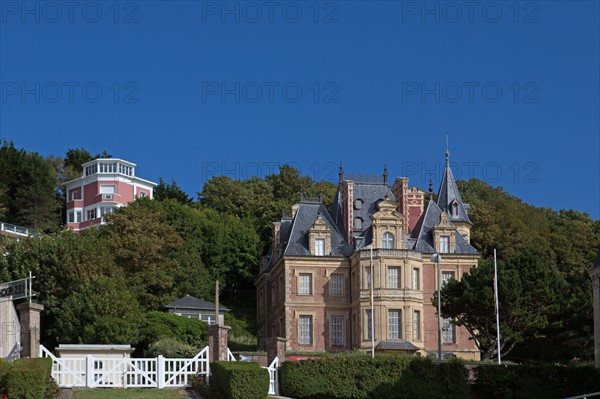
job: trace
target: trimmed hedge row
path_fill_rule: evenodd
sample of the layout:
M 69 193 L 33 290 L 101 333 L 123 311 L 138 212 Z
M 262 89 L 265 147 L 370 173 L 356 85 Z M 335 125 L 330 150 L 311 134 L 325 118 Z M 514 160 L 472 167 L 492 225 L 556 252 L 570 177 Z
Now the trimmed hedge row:
M 350 399 L 377 398 L 449 398 L 464 399 L 468 394 L 468 373 L 462 361 L 454 360 L 438 364 L 427 358 L 403 356 L 383 356 L 373 359 L 363 356 L 348 357 L 290 362 L 285 362 L 281 369 L 280 387 L 282 395 L 298 398 L 317 398 L 321 399 L 346 398 Z
M 2 384 L 9 398 L 45 399 L 50 397 L 54 397 L 57 392 L 53 392 L 56 386 L 53 382 L 51 375 L 52 365 L 51 359 L 47 358 L 35 358 L 31 359 L 20 359 L 13 362 L 4 375 Z
M 219 361 L 210 364 L 211 370 L 211 377 L 210 382 L 211 388 L 216 394 L 220 393 L 219 397 L 223 397 L 227 399 L 263 399 L 267 397 L 270 382 L 268 370 L 261 367 L 258 363 L 250 362 L 233 362 Z
M 600 391 L 600 371 L 592 366 L 569 366 L 545 365 L 541 366 L 521 365 L 478 365 L 475 370 L 476 381 L 473 387 L 473 391 L 487 398 L 496 399 L 538 399 L 557 398 L 573 396 Z

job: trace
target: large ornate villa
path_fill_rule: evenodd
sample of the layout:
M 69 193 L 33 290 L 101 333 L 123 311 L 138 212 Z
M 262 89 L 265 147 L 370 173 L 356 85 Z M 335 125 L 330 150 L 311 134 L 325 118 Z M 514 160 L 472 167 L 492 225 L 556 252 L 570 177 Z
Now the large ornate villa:
M 259 344 L 263 349 L 267 338 L 284 337 L 287 351 L 324 351 L 333 352 L 353 349 L 368 350 L 374 346 L 376 351 L 433 354 L 438 351 L 438 327 L 436 307 L 432 305 L 432 298 L 437 286 L 437 259 L 433 254 L 439 254 L 441 265 L 441 284 L 452 278 L 458 279 L 478 263 L 479 253 L 470 243 L 471 220 L 468 215 L 468 205 L 463 203 L 451 170 L 446 151 L 446 164 L 436 201 L 431 200 L 425 205 L 431 194 L 410 186 L 407 178 L 398 178 L 389 187 L 387 169 L 382 176 L 375 178 L 345 176 L 340 165 L 339 185 L 332 209 L 326 209 L 319 198 L 303 198 L 280 221 L 273 223 L 272 247 L 260 266 L 260 273 L 256 281 L 258 336 Z M 451 319 L 442 319 L 442 352 L 468 359 L 479 359 L 479 351 L 466 329 L 454 325 Z

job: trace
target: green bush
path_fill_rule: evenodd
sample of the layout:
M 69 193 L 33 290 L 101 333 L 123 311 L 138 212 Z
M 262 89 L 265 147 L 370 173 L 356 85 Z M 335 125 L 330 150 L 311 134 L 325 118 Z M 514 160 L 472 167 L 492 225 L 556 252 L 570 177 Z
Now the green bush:
M 6 393 L 6 375 L 10 369 L 11 367 L 11 363 L 5 360 L 0 358 L 0 396 L 2 393 Z
M 575 396 L 600 390 L 600 371 L 591 366 L 523 365 L 478 365 L 475 370 L 476 381 L 472 389 L 477 394 L 494 399 L 518 399 L 522 398 L 535 399 L 558 398 L 562 397 Z
M 165 337 L 154 342 L 150 345 L 146 353 L 147 356 L 154 357 L 161 355 L 168 358 L 191 358 L 195 356 L 200 352 L 201 348 L 182 342 L 175 338 L 171 337 Z
M 283 395 L 299 398 L 350 398 L 354 399 L 379 398 L 464 398 L 468 395 L 467 372 L 461 361 L 453 361 L 439 365 L 428 359 L 409 356 L 381 356 L 373 359 L 362 354 L 294 362 L 287 362 L 283 364 L 281 371 L 280 387 Z
M 6 375 L 6 390 L 9 398 L 46 399 L 50 393 L 47 390 L 51 382 L 52 361 L 48 358 L 36 358 L 34 359 L 20 359 L 14 362 L 12 366 Z
M 144 334 L 142 341 L 142 345 L 149 345 L 163 338 L 169 337 L 174 338 L 186 344 L 198 347 L 204 347 L 208 342 L 207 324 L 200 320 L 184 317 L 169 313 L 156 311 L 146 313 L 142 330 Z
M 223 397 L 227 399 L 263 399 L 267 397 L 269 386 L 269 375 L 268 370 L 261 367 L 258 363 L 250 362 L 214 362 L 210 364 L 212 375 L 210 381 L 211 388 L 217 397 Z

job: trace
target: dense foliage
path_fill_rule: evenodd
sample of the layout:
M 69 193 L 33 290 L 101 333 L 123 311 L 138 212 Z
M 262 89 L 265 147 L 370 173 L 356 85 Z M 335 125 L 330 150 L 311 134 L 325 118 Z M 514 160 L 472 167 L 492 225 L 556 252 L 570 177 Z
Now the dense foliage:
M 283 363 L 281 370 L 280 384 L 282 395 L 298 398 L 357 398 L 465 398 L 468 392 L 467 371 L 462 362 L 452 361 L 440 364 L 434 363 L 431 359 L 408 356 L 383 356 L 372 359 L 365 355 L 355 355 L 322 359 Z
M 283 165 L 277 174 L 240 180 L 217 175 L 205 183 L 195 203 L 172 179 L 169 185 L 161 178 L 155 192 L 156 201 L 138 200 L 109 217 L 109 224 L 77 234 L 61 231 L 64 225 L 64 182 L 80 176 L 82 164 L 98 157 L 111 157 L 106 152 L 94 155 L 85 149 L 68 149 L 64 157 L 47 157 L 15 147 L 13 143 L 1 142 L 0 147 L 0 220 L 54 233 L 19 241 L 0 239 L 0 282 L 25 277 L 30 269 L 36 276 L 34 287 L 38 301 L 44 304 L 42 342 L 49 347 L 59 343 L 137 343 L 145 350 L 153 341 L 142 331 L 153 311 L 164 311 L 163 306 L 187 294 L 212 301 L 214 297 L 214 281 L 219 278 L 222 301 L 233 310 L 226 317 L 236 339 L 242 337 L 241 345 L 254 343 L 251 336 L 255 329 L 255 298 L 253 281 L 257 274 L 259 258 L 267 252 L 270 244 L 271 223 L 300 198 L 300 193 L 312 196 L 322 195 L 324 204 L 330 208 L 336 191 L 334 183 L 314 181 L 291 166 Z M 469 328 L 477 337 L 484 357 L 495 357 L 496 337 L 492 286 L 491 259 L 493 248 L 498 250 L 502 352 L 517 360 L 566 362 L 575 358 L 592 359 L 592 289 L 587 272 L 600 245 L 600 222 L 579 211 L 536 208 L 483 181 L 472 179 L 458 182 L 464 202 L 470 204 L 470 217 L 473 222 L 471 242 L 482 254 L 480 266 L 459 282 L 450 282 L 442 292 L 443 313 Z M 176 333 L 154 337 L 153 342 Z M 183 339 L 179 344 L 198 345 Z
M 0 387 L 6 390 L 5 392 L 0 390 L 0 393 L 6 393 L 9 398 L 48 399 L 57 397 L 59 392 L 54 381 L 51 376 L 52 361 L 48 358 L 42 358 L 32 359 L 28 358 L 17 360 L 0 375 L 1 382 Z
M 593 263 L 600 241 L 600 221 L 591 219 L 589 215 L 572 210 L 556 212 L 549 209 L 535 208 L 506 193 L 500 188 L 493 188 L 479 180 L 473 179 L 466 182 L 458 182 L 464 201 L 471 204 L 470 217 L 474 224 L 470 242 L 483 253 L 480 265 L 459 281 L 452 281 L 442 289 L 442 312 L 445 317 L 454 317 L 458 323 L 467 327 L 478 339 L 483 358 L 496 357 L 496 331 L 493 289 L 493 249 L 497 248 L 500 314 L 501 352 L 515 360 L 567 362 L 574 359 L 591 359 L 593 355 L 592 287 L 587 271 Z
M 147 313 L 142 325 L 143 337 L 143 341 L 149 345 L 162 339 L 169 338 L 175 338 L 180 342 L 186 345 L 199 349 L 206 345 L 208 336 L 206 323 L 199 320 L 185 317 L 181 317 L 170 313 L 155 311 L 151 311 Z M 168 344 L 168 341 L 162 344 L 164 345 Z M 198 353 L 198 349 L 194 354 Z
M 263 399 L 267 397 L 269 386 L 269 372 L 254 362 L 221 362 L 211 362 L 211 375 L 210 385 L 211 397 L 230 399 Z
M 61 200 L 56 190 L 56 181 L 50 161 L 38 154 L 15 148 L 12 142 L 2 141 L 0 148 L 0 219 L 5 222 L 42 230 L 57 230 L 59 224 Z
M 596 369 L 592 365 L 575 367 L 558 366 L 554 365 L 535 366 L 525 365 L 478 365 L 475 369 L 476 381 L 472 390 L 482 397 L 494 399 L 538 399 L 569 397 L 600 391 L 600 370 Z

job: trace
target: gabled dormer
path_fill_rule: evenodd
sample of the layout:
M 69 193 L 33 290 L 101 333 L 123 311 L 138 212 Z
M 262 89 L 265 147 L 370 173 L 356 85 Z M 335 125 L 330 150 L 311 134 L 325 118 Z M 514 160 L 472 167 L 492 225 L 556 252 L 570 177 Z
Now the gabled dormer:
M 436 252 L 441 254 L 446 253 L 454 253 L 456 248 L 456 234 L 455 236 L 456 229 L 449 219 L 446 211 L 442 211 L 439 222 L 432 228 L 433 241 Z
M 397 210 L 398 204 L 387 197 L 377 204 L 378 211 L 371 216 L 372 226 L 372 233 L 374 248 L 389 249 L 404 249 L 403 243 L 404 217 Z
M 325 222 L 322 215 L 319 213 L 316 220 L 308 232 L 308 237 L 310 253 L 314 256 L 329 256 L 331 253 L 331 231 Z

